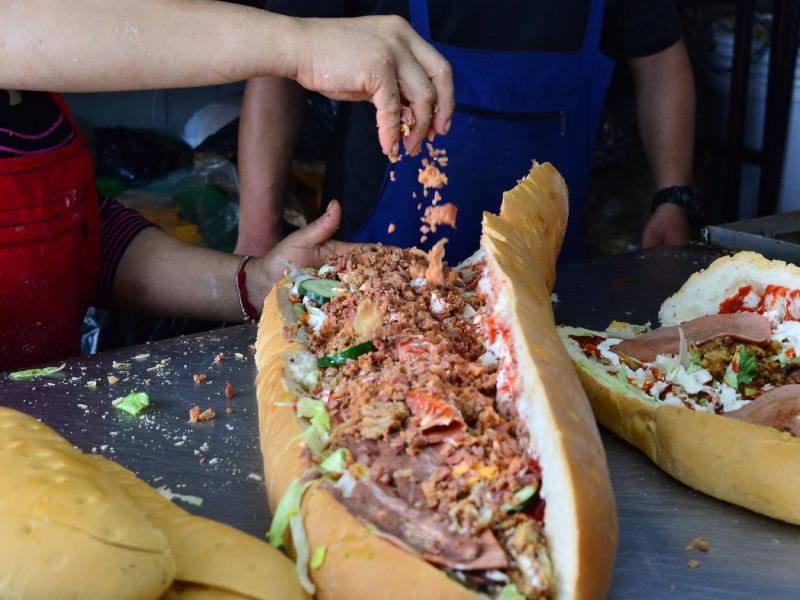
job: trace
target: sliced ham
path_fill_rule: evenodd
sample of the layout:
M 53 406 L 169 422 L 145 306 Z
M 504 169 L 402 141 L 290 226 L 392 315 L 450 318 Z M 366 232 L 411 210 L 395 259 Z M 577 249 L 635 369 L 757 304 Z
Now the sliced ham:
M 781 431 L 789 431 L 792 435 L 800 437 L 800 385 L 792 384 L 778 387 L 764 393 L 742 408 L 725 414 L 727 416 L 755 424 L 773 427 Z
M 407 394 L 406 403 L 411 412 L 419 421 L 419 428 L 428 443 L 437 443 L 460 434 L 466 429 L 465 421 L 459 410 L 447 402 L 440 395 L 412 389 Z
M 681 326 L 663 327 L 628 340 L 624 340 L 613 348 L 614 353 L 626 355 L 643 362 L 651 362 L 659 355 L 673 355 L 679 353 L 679 327 L 683 330 L 688 342 L 701 344 L 723 336 L 728 336 L 736 340 L 748 343 L 762 344 L 770 341 L 771 331 L 770 323 L 764 316 L 754 313 L 731 313 L 706 316 L 682 323 Z
M 375 482 L 364 480 L 357 483 L 348 497 L 341 496 L 336 490 L 330 489 L 351 513 L 377 526 L 385 537 L 396 542 L 398 546 L 415 551 L 434 564 L 461 570 L 486 569 L 505 569 L 508 565 L 507 557 L 492 533 L 487 530 L 477 539 L 467 535 L 458 534 L 450 531 L 446 520 L 437 520 L 433 511 L 417 509 Z

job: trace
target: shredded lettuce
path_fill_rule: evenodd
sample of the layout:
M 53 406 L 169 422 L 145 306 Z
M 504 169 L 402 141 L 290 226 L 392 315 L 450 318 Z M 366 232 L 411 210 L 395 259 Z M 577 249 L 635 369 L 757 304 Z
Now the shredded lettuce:
M 610 323 L 605 332 L 610 337 L 621 339 L 631 339 L 636 337 L 651 330 L 651 324 L 649 321 L 642 325 L 638 325 L 615 320 Z
M 117 409 L 128 413 L 134 416 L 138 416 L 144 409 L 150 405 L 150 400 L 148 394 L 144 392 L 133 392 L 124 397 L 118 398 L 111 403 Z
M 57 367 L 52 366 L 50 367 L 37 368 L 12 372 L 9 374 L 9 378 L 13 380 L 30 380 L 42 376 L 47 376 L 63 370 L 66 365 L 64 363 Z
M 312 424 L 303 431 L 302 439 L 313 455 L 318 455 L 327 447 L 330 440 L 329 434 Z
M 348 451 L 343 448 L 339 448 L 330 454 L 320 465 L 321 470 L 326 473 L 338 474 L 343 472 L 348 467 L 346 466 L 348 455 Z
M 320 568 L 324 563 L 326 557 L 327 551 L 327 546 L 319 546 L 314 549 L 313 554 L 311 558 L 310 565 L 311 569 L 316 570 Z
M 757 377 L 758 373 L 757 364 L 753 354 L 743 345 L 740 344 L 737 349 L 729 365 L 723 378 L 724 383 L 734 388 L 738 389 L 740 385 L 749 383 Z
M 330 438 L 330 419 L 326 409 L 325 404 L 321 401 L 305 397 L 298 400 L 297 411 L 298 416 L 309 420 L 310 424 L 303 432 L 303 440 L 314 455 L 319 454 L 328 445 Z
M 520 593 L 517 588 L 514 584 L 507 584 L 502 590 L 499 596 L 497 596 L 497 600 L 525 600 L 525 596 Z
M 679 339 L 679 361 L 681 366 L 688 369 L 691 364 L 691 358 L 689 352 L 688 343 L 684 332 L 682 327 L 678 327 Z
M 308 574 L 310 550 L 303 523 L 302 517 L 298 512 L 292 515 L 289 519 L 293 545 L 296 553 L 296 560 L 295 567 L 298 578 L 303 588 L 312 596 L 316 593 L 316 589 Z
M 290 518 L 294 515 L 299 515 L 302 498 L 307 489 L 316 481 L 310 481 L 302 483 L 296 478 L 291 482 L 276 508 L 267 537 L 270 544 L 277 548 L 283 545 L 284 541 L 284 536 L 289 523 Z
M 298 401 L 297 408 L 297 416 L 308 419 L 314 427 L 316 427 L 322 431 L 328 433 L 330 432 L 330 419 L 326 409 L 325 405 L 322 401 L 304 397 Z
M 174 492 L 165 485 L 155 489 L 157 490 L 163 497 L 171 501 L 177 500 L 198 507 L 203 505 L 203 498 L 193 495 L 182 494 Z
M 800 362 L 800 357 L 789 358 L 784 354 L 777 355 L 777 359 L 782 369 L 787 366 L 796 364 Z
M 702 355 L 700 351 L 695 348 L 689 350 L 690 360 L 690 365 L 688 369 L 690 373 L 701 368 L 702 368 Z

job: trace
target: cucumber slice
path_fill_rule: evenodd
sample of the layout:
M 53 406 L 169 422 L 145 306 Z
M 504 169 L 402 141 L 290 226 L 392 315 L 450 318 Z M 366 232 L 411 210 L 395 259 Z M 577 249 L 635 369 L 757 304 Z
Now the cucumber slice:
M 321 305 L 328 301 L 332 297 L 340 295 L 340 290 L 341 282 L 337 280 L 321 279 L 309 279 L 301 282 L 299 286 L 299 291 L 304 295 L 317 304 Z
M 514 502 L 511 504 L 503 504 L 500 509 L 508 514 L 512 514 L 525 511 L 532 506 L 534 501 L 538 498 L 538 485 L 526 485 L 514 494 Z
M 350 359 L 355 359 L 364 354 L 378 350 L 371 341 L 362 343 L 358 344 L 349 347 L 339 352 L 323 356 L 318 359 L 317 363 L 320 368 L 324 368 L 344 365 Z

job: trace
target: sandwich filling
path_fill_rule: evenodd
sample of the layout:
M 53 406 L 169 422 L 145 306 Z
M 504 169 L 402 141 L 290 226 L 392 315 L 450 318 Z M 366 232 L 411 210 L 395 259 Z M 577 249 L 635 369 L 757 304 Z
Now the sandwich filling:
M 678 326 L 649 330 L 649 325 L 639 326 L 615 322 L 603 334 L 567 328 L 562 329 L 562 337 L 573 352 L 579 350 L 590 363 L 625 383 L 634 386 L 642 399 L 725 415 L 800 436 L 800 291 L 770 284 L 761 292 L 750 286 L 741 287 L 735 294 L 719 303 L 718 313 L 687 321 Z
M 555 586 L 544 529 L 545 505 L 539 494 L 542 472 L 530 448 L 535 446 L 518 414 L 515 358 L 508 328 L 493 310 L 496 294 L 485 259 L 480 252 L 454 270 L 443 265 L 441 276 L 430 283 L 425 275 L 430 269 L 425 252 L 378 246 L 356 248 L 343 257 L 332 257 L 317 273 L 297 270 L 289 275 L 292 287 L 289 297 L 297 322 L 286 327 L 286 334 L 308 349 L 288 357 L 286 373 L 298 400 L 291 406 L 307 425 L 303 436 L 310 467 L 323 485 L 349 512 L 367 524 L 373 533 L 440 568 L 472 590 L 494 598 L 553 598 Z

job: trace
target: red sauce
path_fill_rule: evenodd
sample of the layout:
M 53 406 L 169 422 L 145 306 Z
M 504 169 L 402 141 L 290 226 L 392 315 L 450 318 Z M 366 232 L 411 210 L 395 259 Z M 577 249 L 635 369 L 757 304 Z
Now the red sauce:
M 795 321 L 800 320 L 800 290 L 795 290 L 789 293 L 789 302 L 787 308 L 787 313 L 784 320 L 793 320 Z
M 539 497 L 534 504 L 525 514 L 529 515 L 533 519 L 540 523 L 544 523 L 545 510 L 546 504 L 544 500 Z
M 591 356 L 600 357 L 600 353 L 597 346 L 599 344 L 606 340 L 601 336 L 591 336 L 587 335 L 585 336 L 571 335 L 570 338 L 577 342 L 584 353 Z
M 781 298 L 785 299 L 789 292 L 789 289 L 783 286 L 772 285 L 768 285 L 765 290 L 764 294 L 758 307 L 756 310 L 759 314 L 772 309 Z
M 762 314 L 775 308 L 780 301 L 786 302 L 786 309 L 785 320 L 800 320 L 800 290 L 790 291 L 786 286 L 767 285 L 763 295 L 759 295 L 751 286 L 743 286 L 732 296 L 722 301 L 719 306 L 719 314 L 729 314 L 739 312 L 754 312 L 758 314 Z M 758 297 L 758 302 L 756 306 L 752 306 L 753 300 Z M 750 307 L 744 303 L 750 299 Z
M 720 303 L 719 310 L 719 314 L 729 314 L 742 311 L 748 311 L 752 312 L 755 309 L 748 308 L 743 306 L 744 299 L 753 291 L 752 286 L 744 286 L 739 288 L 738 292 L 732 296 Z

